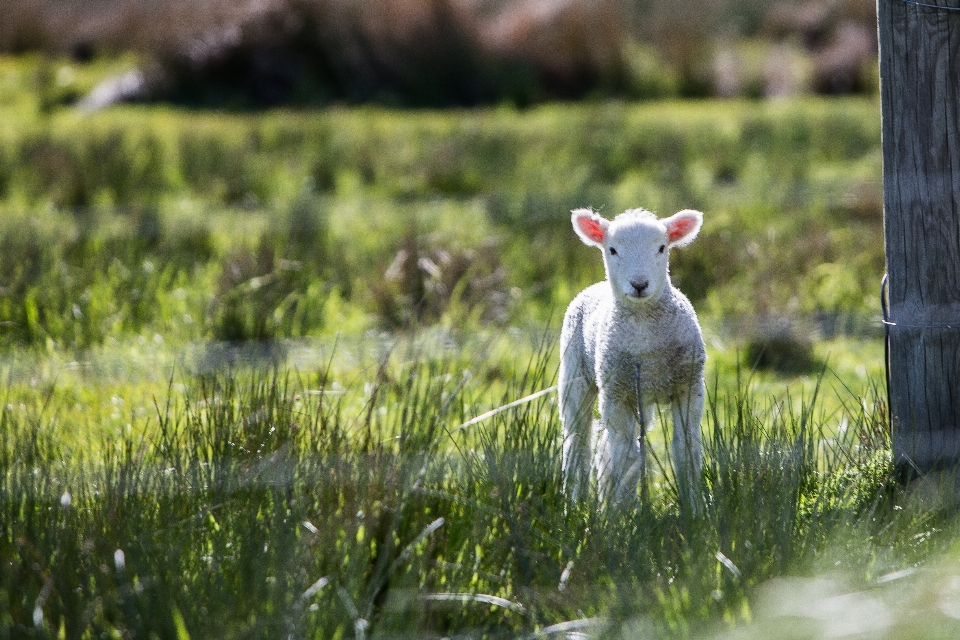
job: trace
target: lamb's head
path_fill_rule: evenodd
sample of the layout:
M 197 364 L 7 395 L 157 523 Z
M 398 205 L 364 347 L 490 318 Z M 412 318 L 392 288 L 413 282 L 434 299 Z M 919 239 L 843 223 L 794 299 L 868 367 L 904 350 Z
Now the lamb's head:
M 607 278 L 616 296 L 634 305 L 658 299 L 669 282 L 668 268 L 669 248 L 688 245 L 697 235 L 702 224 L 702 212 L 691 210 L 684 210 L 664 219 L 658 219 L 654 214 L 642 209 L 628 210 L 609 221 L 587 208 L 572 211 L 572 222 L 575 230 L 584 243 L 602 249 Z

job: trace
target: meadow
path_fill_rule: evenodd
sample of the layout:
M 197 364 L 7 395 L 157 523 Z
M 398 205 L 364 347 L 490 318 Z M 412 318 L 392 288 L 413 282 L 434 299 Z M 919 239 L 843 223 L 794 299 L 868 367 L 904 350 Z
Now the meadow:
M 883 261 L 878 104 L 873 98 L 628 103 L 613 101 L 436 111 L 377 107 L 223 112 L 128 105 L 84 116 L 61 106 L 64 92 L 81 92 L 120 60 L 87 64 L 2 57 L 0 76 L 0 369 L 3 379 L 0 438 L 0 637 L 314 638 L 477 637 L 911 638 L 954 638 L 960 625 L 960 584 L 952 503 L 933 482 L 903 489 L 891 469 L 877 297 Z M 647 500 L 636 511 L 565 503 L 560 488 L 560 430 L 554 393 L 560 316 L 574 293 L 604 275 L 599 257 L 573 237 L 568 210 L 591 205 L 609 216 L 634 205 L 667 214 L 688 206 L 706 212 L 702 236 L 672 257 L 672 275 L 702 315 L 709 355 L 703 513 L 678 503 L 661 427 L 653 430 Z

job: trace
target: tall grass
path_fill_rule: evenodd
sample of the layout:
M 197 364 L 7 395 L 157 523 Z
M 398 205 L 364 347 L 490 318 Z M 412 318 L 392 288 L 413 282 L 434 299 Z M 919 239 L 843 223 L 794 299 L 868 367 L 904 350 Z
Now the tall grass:
M 5 637 L 85 636 L 107 634 L 195 637 L 437 637 L 463 634 L 490 637 L 583 630 L 635 637 L 686 637 L 709 632 L 718 619 L 737 625 L 765 611 L 755 598 L 757 587 L 776 576 L 822 570 L 825 557 L 839 559 L 829 569 L 862 586 L 881 575 L 920 564 L 949 546 L 955 527 L 948 511 L 915 504 L 892 485 L 887 442 L 875 438 L 885 408 L 875 395 L 851 396 L 846 410 L 825 414 L 816 395 L 791 401 L 755 399 L 745 385 L 714 384 L 705 421 L 707 462 L 703 480 L 704 510 L 694 513 L 678 503 L 663 438 L 652 433 L 650 492 L 638 509 L 601 508 L 593 498 L 579 504 L 565 503 L 561 491 L 559 422 L 549 393 L 472 422 L 490 407 L 491 392 L 504 394 L 501 405 L 549 386 L 554 376 L 543 347 L 529 364 L 509 374 L 481 354 L 392 351 L 351 388 L 332 383 L 329 368 L 294 374 L 278 368 L 249 368 L 187 376 L 172 386 L 147 418 L 132 418 L 131 427 L 98 443 L 69 446 L 58 435 L 61 399 L 54 390 L 31 407 L 7 403 L 0 414 L 0 582 L 2 627 Z

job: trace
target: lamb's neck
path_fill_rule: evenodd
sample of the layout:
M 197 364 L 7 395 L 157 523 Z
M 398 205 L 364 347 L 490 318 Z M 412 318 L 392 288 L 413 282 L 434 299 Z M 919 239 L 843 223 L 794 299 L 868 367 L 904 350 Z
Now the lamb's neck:
M 671 284 L 667 283 L 663 290 L 656 299 L 633 302 L 616 297 L 614 310 L 616 314 L 631 318 L 635 321 L 654 322 L 664 317 L 674 307 L 674 303 Z

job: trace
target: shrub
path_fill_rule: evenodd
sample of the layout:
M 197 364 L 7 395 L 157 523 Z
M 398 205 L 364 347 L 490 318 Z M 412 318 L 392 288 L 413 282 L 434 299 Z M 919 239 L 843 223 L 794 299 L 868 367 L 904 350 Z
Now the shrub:
M 744 366 L 761 370 L 773 371 L 779 374 L 793 376 L 813 373 L 824 365 L 814 354 L 814 336 L 810 327 L 799 326 L 786 320 L 761 320 L 752 329 L 743 351 Z
M 504 324 L 509 317 L 511 298 L 506 288 L 504 269 L 501 265 L 498 247 L 493 242 L 477 249 L 446 249 L 428 245 L 415 229 L 410 229 L 403 239 L 402 246 L 381 278 L 374 279 L 371 292 L 377 316 L 384 328 L 392 330 L 417 328 L 444 320 L 454 326 L 464 326 L 469 321 L 487 324 Z

